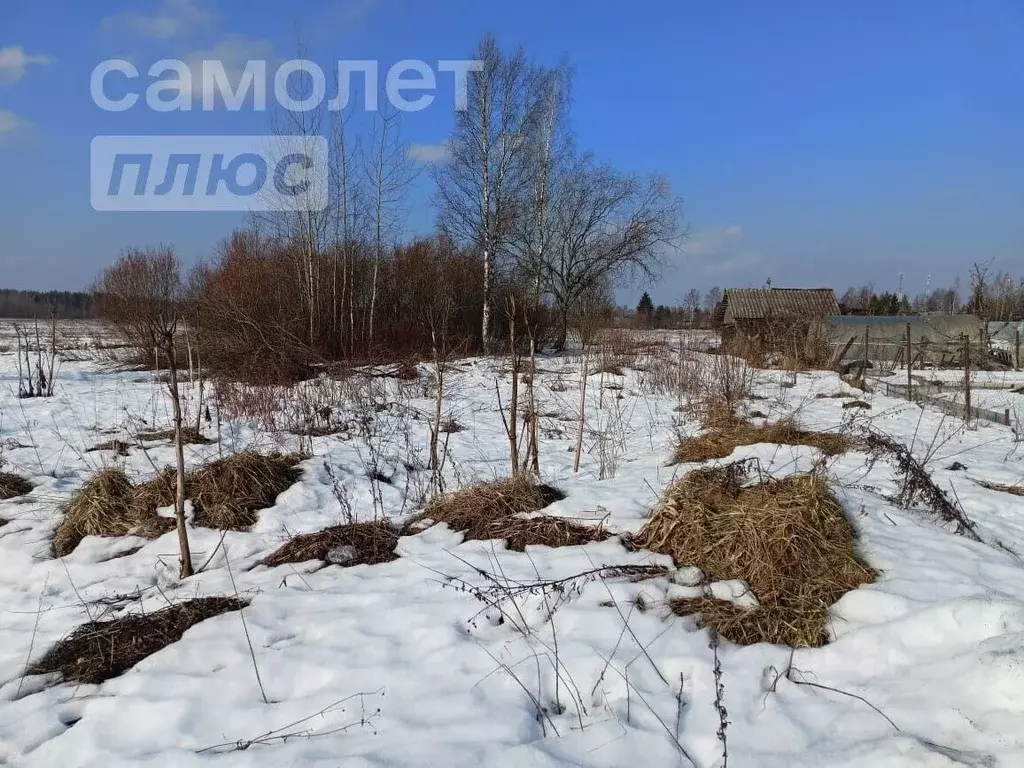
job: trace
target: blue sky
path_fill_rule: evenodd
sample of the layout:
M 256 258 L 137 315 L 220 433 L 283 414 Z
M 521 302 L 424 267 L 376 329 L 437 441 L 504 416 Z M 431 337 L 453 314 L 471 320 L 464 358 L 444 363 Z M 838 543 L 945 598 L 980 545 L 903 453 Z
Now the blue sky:
M 103 112 L 90 99 L 89 74 L 104 59 L 124 56 L 144 69 L 158 59 L 213 51 L 227 59 L 294 59 L 301 39 L 309 56 L 330 72 L 338 59 L 377 59 L 383 73 L 397 60 L 467 58 L 482 33 L 492 30 L 505 47 L 521 44 L 542 63 L 568 58 L 576 68 L 573 119 L 580 144 L 627 171 L 665 173 L 685 200 L 690 242 L 650 292 L 657 302 L 674 303 L 691 287 L 762 285 L 847 285 L 873 281 L 878 288 L 894 289 L 902 271 L 909 293 L 965 275 L 971 262 L 992 260 L 994 268 L 1024 274 L 1024 5 L 1014 0 L 864 0 L 860 2 L 669 0 L 596 1 L 522 0 L 512 4 L 450 0 L 309 0 L 300 4 L 250 0 L 50 0 L 0 0 L 0 287 L 81 289 L 126 246 L 173 242 L 185 262 L 205 257 L 240 218 L 229 214 L 94 213 L 89 200 L 89 144 L 94 135 L 268 133 L 268 112 L 153 113 L 143 105 L 122 113 Z M 442 79 L 435 105 L 405 118 L 404 133 L 415 144 L 438 145 L 451 127 L 451 98 Z M 425 173 L 415 189 L 409 232 L 430 229 L 429 182 Z

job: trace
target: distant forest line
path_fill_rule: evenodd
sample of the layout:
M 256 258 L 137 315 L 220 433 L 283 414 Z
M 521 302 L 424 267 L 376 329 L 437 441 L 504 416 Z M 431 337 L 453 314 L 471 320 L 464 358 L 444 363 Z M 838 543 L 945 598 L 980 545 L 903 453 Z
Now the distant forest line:
M 60 319 L 86 319 L 95 317 L 92 296 L 86 292 L 54 291 L 40 291 L 0 289 L 0 318 L 16 319 L 49 318 L 52 312 Z

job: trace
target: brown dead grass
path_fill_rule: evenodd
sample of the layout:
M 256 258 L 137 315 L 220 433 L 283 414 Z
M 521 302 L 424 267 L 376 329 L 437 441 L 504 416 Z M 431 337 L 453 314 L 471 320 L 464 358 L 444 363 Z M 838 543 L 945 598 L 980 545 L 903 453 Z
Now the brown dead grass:
M 691 472 L 668 488 L 643 529 L 632 541 L 632 545 L 671 556 L 677 564 L 701 567 L 710 581 L 740 579 L 747 582 L 761 606 L 750 611 L 710 597 L 672 601 L 672 607 L 678 614 L 697 614 L 700 625 L 710 627 L 732 642 L 745 645 L 763 642 L 799 647 L 816 647 L 827 642 L 829 609 L 843 594 L 875 579 L 876 573 L 856 554 L 856 533 L 824 480 L 820 476 L 801 474 L 745 486 L 747 463 Z
M 155 510 L 161 507 L 174 506 L 176 499 L 176 491 L 177 473 L 175 467 L 167 466 L 153 478 L 135 488 L 135 502 L 144 509 Z M 188 497 L 189 481 L 188 475 L 186 472 L 186 498 Z
M 89 481 L 73 495 L 57 528 L 53 542 L 54 556 L 61 557 L 71 553 L 87 535 L 110 536 L 135 535 L 147 538 L 156 538 L 175 528 L 175 519 L 157 516 L 156 508 L 174 502 L 173 484 L 168 498 L 164 473 L 146 484 L 136 487 L 121 469 L 107 468 L 96 472 Z
M 302 472 L 295 466 L 300 460 L 299 455 L 278 453 L 263 455 L 249 450 L 199 467 L 190 474 L 188 480 L 188 495 L 193 501 L 196 525 L 225 530 L 245 530 L 257 521 L 257 511 L 273 505 L 278 495 L 298 481 Z
M 418 370 L 415 361 L 406 360 L 400 363 L 387 371 L 384 376 L 394 378 L 401 380 L 408 381 L 417 380 L 419 376 Z
M 6 500 L 27 494 L 33 489 L 33 485 L 26 479 L 14 473 L 4 472 L 0 472 L 0 500 Z
M 466 540 L 485 540 L 504 539 L 509 550 L 523 552 L 528 545 L 541 545 L 555 547 L 581 545 L 606 540 L 610 535 L 600 527 L 581 526 L 565 519 L 546 516 L 527 518 L 521 516 L 539 511 L 554 501 L 564 498 L 564 494 L 554 488 L 537 483 L 527 475 L 478 485 L 436 497 L 429 503 L 424 511 L 410 519 L 404 533 L 413 534 L 419 531 L 425 523 L 445 523 L 453 530 L 463 532 Z
M 347 565 L 376 564 L 393 561 L 398 557 L 394 552 L 399 537 L 392 529 L 387 521 L 357 523 L 336 526 L 317 532 L 295 536 L 262 561 L 263 565 L 270 567 L 291 563 L 298 563 L 314 560 L 327 561 L 328 553 L 332 548 L 346 545 L 355 548 L 357 556 Z
M 1024 497 L 1024 486 L 1017 484 L 1003 484 L 980 480 L 979 479 L 978 484 L 985 488 L 1013 495 Z
M 86 452 L 113 451 L 117 456 L 128 456 L 129 452 L 130 444 L 124 441 L 116 439 L 111 440 L 99 443 L 86 450 Z
M 182 438 L 183 444 L 193 444 L 200 445 L 213 443 L 214 441 L 202 434 L 201 431 L 193 427 L 182 427 Z M 140 432 L 135 436 L 143 442 L 164 441 L 174 441 L 174 429 L 170 429 Z
M 623 366 L 616 362 L 608 361 L 596 367 L 590 375 L 596 375 L 602 373 L 615 376 L 624 376 L 625 374 Z
M 712 419 L 709 427 L 700 436 L 681 438 L 674 454 L 674 463 L 695 462 L 728 457 L 737 447 L 762 443 L 813 446 L 830 456 L 846 452 L 854 445 L 849 437 L 835 433 L 806 431 L 797 428 L 792 418 L 766 425 L 758 426 L 730 417 Z
M 60 641 L 40 659 L 28 668 L 27 675 L 59 673 L 64 682 L 97 684 L 122 674 L 144 659 L 179 640 L 188 629 L 206 619 L 244 608 L 249 601 L 231 597 L 209 597 L 190 600 L 147 614 L 133 614 L 110 620 L 88 622 Z
M 168 466 L 146 483 L 135 485 L 121 469 L 107 468 L 99 471 L 73 495 L 54 536 L 53 547 L 55 556 L 60 557 L 72 552 L 86 535 L 109 536 L 137 535 L 146 538 L 156 538 L 175 528 L 175 519 L 157 515 L 157 508 L 174 505 L 176 493 L 176 470 Z M 201 466 L 185 476 L 186 498 L 192 499 L 197 524 L 209 527 L 242 531 L 256 522 L 256 511 L 273 505 L 277 496 L 297 480 L 301 472 L 295 468 L 299 456 L 278 454 L 264 455 L 248 451 Z

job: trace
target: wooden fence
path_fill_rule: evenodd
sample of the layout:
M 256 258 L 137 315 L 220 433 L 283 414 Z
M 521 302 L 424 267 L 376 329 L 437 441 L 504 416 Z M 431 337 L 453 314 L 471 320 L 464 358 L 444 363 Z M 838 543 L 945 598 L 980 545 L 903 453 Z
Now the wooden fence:
M 972 419 L 983 420 L 1011 427 L 1011 412 L 1009 408 L 999 411 L 974 406 L 969 404 L 969 393 L 965 397 L 966 402 L 959 403 L 935 396 L 941 393 L 963 393 L 965 388 L 932 383 L 898 384 L 873 377 L 871 384 L 876 387 L 882 388 L 887 396 L 899 397 L 912 401 L 921 403 L 940 411 L 969 420 Z

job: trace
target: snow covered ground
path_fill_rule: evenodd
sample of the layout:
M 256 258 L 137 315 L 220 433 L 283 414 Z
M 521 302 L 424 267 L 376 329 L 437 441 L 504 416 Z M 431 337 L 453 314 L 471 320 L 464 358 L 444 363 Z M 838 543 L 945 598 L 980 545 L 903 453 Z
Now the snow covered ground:
M 445 581 L 448 576 L 480 584 L 479 568 L 524 581 L 570 576 L 604 564 L 670 563 L 666 557 L 626 551 L 616 539 L 581 547 L 508 552 L 500 543 L 466 542 L 442 525 L 400 540 L 396 562 L 352 568 L 254 565 L 289 537 L 343 522 L 345 504 L 362 520 L 380 513 L 365 467 L 378 456 L 392 480 L 380 485 L 383 512 L 398 520 L 418 507 L 432 398 L 425 367 L 418 382 L 372 379 L 378 429 L 373 438 L 316 437 L 300 481 L 285 492 L 249 532 L 221 532 L 196 527 L 189 531 L 197 564 L 216 552 L 206 572 L 180 582 L 174 533 L 152 540 L 90 537 L 63 560 L 49 557 L 49 541 L 70 495 L 97 467 L 119 464 L 140 480 L 173 459 L 169 444 L 119 457 L 89 446 L 169 421 L 168 400 L 150 373 L 105 373 L 92 361 L 66 362 L 53 399 L 17 400 L 13 354 L 0 354 L 0 443 L 5 464 L 37 485 L 28 496 L 0 503 L 0 620 L 0 762 L 21 766 L 489 766 L 720 766 L 723 759 L 709 633 L 666 608 L 692 581 L 684 568 L 669 579 L 589 581 L 545 623 L 542 598 L 527 595 L 518 608 L 534 631 L 524 634 Z M 819 649 L 720 646 L 730 766 L 1024 766 L 1024 562 L 1024 498 L 980 486 L 1024 482 L 1024 451 L 1007 428 L 986 423 L 966 432 L 956 419 L 879 395 L 865 395 L 871 410 L 843 410 L 843 398 L 815 397 L 849 390 L 832 374 L 762 373 L 750 408 L 773 418 L 794 413 L 804 428 L 826 430 L 866 422 L 910 445 L 976 524 L 983 544 L 954 534 L 924 511 L 901 511 L 888 498 L 897 488 L 892 468 L 853 451 L 829 463 L 835 491 L 858 531 L 864 556 L 881 573 L 877 582 L 849 593 L 834 607 L 833 642 Z M 677 396 L 650 392 L 648 370 L 606 377 L 602 403 L 598 376 L 589 378 L 586 437 L 580 472 L 571 472 L 580 393 L 578 360 L 549 357 L 537 377 L 542 420 L 542 478 L 568 494 L 545 512 L 604 524 L 614 532 L 636 531 L 666 484 L 695 465 L 666 466 L 676 434 L 698 429 L 676 412 Z M 159 609 L 176 599 L 236 593 L 252 599 L 249 608 L 205 621 L 122 676 L 94 687 L 23 677 L 26 664 L 89 619 Z M 467 429 L 450 435 L 450 488 L 508 474 L 507 444 L 494 390 L 497 377 L 507 399 L 509 378 L 497 361 L 465 360 L 451 376 L 445 407 Z M 298 449 L 299 437 L 226 418 L 219 443 L 185 448 L 189 465 L 248 447 Z M 732 458 L 755 456 L 776 476 L 808 469 L 818 457 L 815 448 L 762 445 L 738 448 Z M 538 719 L 534 698 L 548 711 Z

